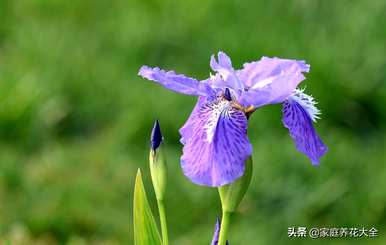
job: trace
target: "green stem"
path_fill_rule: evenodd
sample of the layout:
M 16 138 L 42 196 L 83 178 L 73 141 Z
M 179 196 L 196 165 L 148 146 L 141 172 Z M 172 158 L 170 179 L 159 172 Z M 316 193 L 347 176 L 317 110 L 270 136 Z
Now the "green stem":
M 162 200 L 157 200 L 159 212 L 161 226 L 161 230 L 162 234 L 163 245 L 168 245 L 168 235 L 167 224 L 166 217 L 165 208 L 164 204 Z
M 222 215 L 221 226 L 220 232 L 218 245 L 226 245 L 227 236 L 229 228 L 231 215 L 232 213 L 228 211 L 223 211 Z

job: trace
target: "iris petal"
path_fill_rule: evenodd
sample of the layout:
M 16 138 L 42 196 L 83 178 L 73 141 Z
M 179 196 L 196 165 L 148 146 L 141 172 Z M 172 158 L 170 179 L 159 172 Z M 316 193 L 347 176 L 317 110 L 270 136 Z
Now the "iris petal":
M 212 77 L 211 82 L 212 86 L 216 88 L 223 88 L 227 87 L 232 89 L 236 91 L 238 93 L 242 91 L 244 87 L 242 82 L 240 81 L 236 75 L 236 73 L 232 66 L 231 59 L 223 52 L 219 52 L 217 56 L 218 57 L 218 61 L 217 62 L 214 55 L 211 56 L 210 65 L 213 71 L 217 72 L 217 74 L 216 75 Z
M 308 156 L 314 166 L 319 164 L 319 158 L 323 156 L 328 150 L 327 146 L 324 144 L 314 128 L 310 116 L 305 109 L 298 103 L 294 100 L 286 100 L 283 104 L 283 117 L 282 121 L 285 127 L 289 129 L 290 134 L 294 141 L 298 150 Z
M 200 108 L 207 102 L 207 98 L 203 96 L 200 96 L 198 99 L 196 104 L 188 119 L 185 123 L 180 129 L 179 131 L 181 136 L 180 142 L 184 145 L 185 145 L 187 140 L 190 139 L 194 131 L 194 127 L 197 120 L 199 120 L 199 118 L 198 117 Z
M 245 63 L 243 69 L 238 71 L 237 74 L 239 78 L 244 84 L 248 90 L 240 97 L 240 103 L 246 106 L 252 105 L 255 107 L 259 107 L 268 104 L 280 103 L 290 96 L 299 83 L 305 78 L 302 72 L 309 72 L 309 65 L 302 61 L 274 58 L 263 57 L 260 61 L 248 63 Z
M 230 57 L 225 54 L 225 53 L 221 51 L 219 52 L 218 53 L 218 62 L 216 62 L 216 61 L 213 55 L 212 55 L 210 64 L 211 68 L 215 71 L 219 69 L 233 69 Z
M 181 163 L 184 174 L 193 182 L 197 184 L 209 186 L 221 186 L 232 182 L 242 176 L 244 172 L 244 161 L 252 154 L 252 148 L 247 136 L 247 119 L 244 113 L 232 107 L 230 102 L 224 99 L 217 99 L 217 100 L 201 104 L 199 108 L 195 109 L 188 121 L 180 131 L 184 145 Z
M 209 85 L 205 83 L 200 82 L 193 78 L 187 77 L 183 75 L 177 74 L 173 71 L 169 71 L 167 72 L 157 67 L 151 68 L 146 66 L 142 66 L 139 72 L 139 75 L 145 78 L 156 82 L 173 91 L 184 94 L 191 95 L 195 95 L 204 96 L 211 95 L 213 91 Z

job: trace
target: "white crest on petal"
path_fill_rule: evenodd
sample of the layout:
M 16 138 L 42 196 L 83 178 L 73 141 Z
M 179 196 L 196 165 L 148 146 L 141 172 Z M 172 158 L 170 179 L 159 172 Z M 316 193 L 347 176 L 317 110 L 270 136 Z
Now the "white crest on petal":
M 289 99 L 294 101 L 298 103 L 308 114 L 313 122 L 316 122 L 317 119 L 320 119 L 319 115 L 321 114 L 320 110 L 316 107 L 317 102 L 315 101 L 313 97 L 304 93 L 304 89 L 295 89 L 293 93 L 289 98 Z
M 214 102 L 211 102 L 204 106 L 201 110 L 205 110 L 206 112 L 204 113 L 210 113 L 209 117 L 205 125 L 206 137 L 207 135 L 206 140 L 211 143 L 213 139 L 215 134 L 218 122 L 221 116 L 222 117 L 229 117 L 232 113 L 230 102 L 224 99 L 220 99 Z
M 271 76 L 271 77 L 266 78 L 258 82 L 251 87 L 251 89 L 260 89 L 272 83 L 275 78 L 275 76 Z

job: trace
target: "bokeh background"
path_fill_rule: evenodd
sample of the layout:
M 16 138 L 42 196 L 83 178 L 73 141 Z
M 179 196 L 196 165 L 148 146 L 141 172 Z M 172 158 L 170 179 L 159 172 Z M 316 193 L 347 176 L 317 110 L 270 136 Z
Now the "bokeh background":
M 149 198 L 154 205 L 154 195 L 149 181 L 148 164 L 149 136 L 154 119 L 159 118 L 165 138 L 169 169 L 169 182 L 166 202 L 170 234 L 172 244 L 209 244 L 216 216 L 221 212 L 216 189 L 195 186 L 183 176 L 179 164 L 181 149 L 178 130 L 190 114 L 196 98 L 176 94 L 137 76 L 138 69 L 143 64 L 171 69 L 201 79 L 209 75 L 209 56 L 220 50 L 227 52 L 238 69 L 246 61 L 257 60 L 263 55 L 306 60 L 312 67 L 303 85 L 318 101 L 323 114 L 316 126 L 319 133 L 329 147 L 329 153 L 322 158 L 320 167 L 314 168 L 305 156 L 297 151 L 281 121 L 281 105 L 273 105 L 259 109 L 250 119 L 249 136 L 254 147 L 254 170 L 252 184 L 232 223 L 230 238 L 232 244 L 386 244 L 386 84 L 386 2 L 382 0 L 364 1 L 322 1 L 310 0 L 280 1 L 217 1 L 125 0 L 109 1 L 81 0 L 0 0 L 0 244 L 119 244 L 133 244 L 132 199 L 134 178 L 137 168 L 142 168 Z M 377 239 L 312 239 L 287 238 L 287 229 L 292 226 L 321 227 L 375 227 L 380 231 Z

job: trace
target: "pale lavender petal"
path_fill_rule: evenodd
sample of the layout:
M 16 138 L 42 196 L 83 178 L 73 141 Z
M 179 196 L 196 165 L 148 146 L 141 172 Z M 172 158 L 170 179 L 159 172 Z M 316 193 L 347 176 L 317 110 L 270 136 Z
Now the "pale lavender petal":
M 144 78 L 154 81 L 173 91 L 180 93 L 189 95 L 204 96 L 210 95 L 213 92 L 211 88 L 208 84 L 199 82 L 199 81 L 193 78 L 190 78 L 183 75 L 177 74 L 173 71 L 169 71 L 167 72 L 157 67 L 151 68 L 146 66 L 142 66 L 138 74 Z
M 181 164 L 184 174 L 193 182 L 197 184 L 209 186 L 221 186 L 233 182 L 244 174 L 244 161 L 252 154 L 252 148 L 247 136 L 247 119 L 244 113 L 232 107 L 230 102 L 222 98 L 211 102 L 203 103 L 194 113 L 181 130 L 182 143 L 184 143 L 183 154 L 181 158 Z
M 280 103 L 287 99 L 298 85 L 302 81 L 305 79 L 303 72 L 309 72 L 309 65 L 302 61 L 274 58 L 263 57 L 260 61 L 244 64 L 244 68 L 238 71 L 237 74 L 240 80 L 244 83 L 246 92 L 239 99 L 240 103 L 245 106 L 253 105 L 255 107 L 259 107 L 268 104 Z
M 237 90 L 231 87 L 235 86 L 233 84 L 233 83 L 228 82 L 231 80 L 223 80 L 223 79 L 219 73 L 214 74 L 216 75 L 212 75 L 207 79 L 203 80 L 200 82 L 208 84 L 212 89 L 212 94 L 215 95 L 223 94 L 227 88 L 228 89 L 229 89 L 231 93 L 235 98 L 236 99 L 242 94 L 242 90 L 239 89 Z
M 220 51 L 219 53 L 218 51 L 218 63 L 215 59 L 214 55 L 211 56 L 211 58 L 210 65 L 213 70 L 216 71 L 220 69 L 233 69 L 232 65 L 231 60 L 224 52 Z
M 224 53 L 220 51 L 218 54 L 218 63 L 216 60 L 214 55 L 211 56 L 210 65 L 212 69 L 212 70 L 216 72 L 216 75 L 212 76 L 211 81 L 212 86 L 216 88 L 230 88 L 236 91 L 237 91 L 237 93 L 241 92 L 244 88 L 243 84 L 238 78 L 234 69 L 233 69 L 231 61 L 229 57 Z
M 310 66 L 303 61 L 299 60 L 283 59 L 275 57 L 272 58 L 268 57 L 263 57 L 258 61 L 243 64 L 243 70 L 240 70 L 238 74 L 240 78 L 248 88 L 255 86 L 262 87 L 266 83 L 272 78 L 277 76 L 305 72 L 309 72 Z
M 282 121 L 285 127 L 289 129 L 290 134 L 294 141 L 298 150 L 308 156 L 314 166 L 319 164 L 319 158 L 323 156 L 328 150 L 327 146 L 324 144 L 314 128 L 310 116 L 305 109 L 298 103 L 294 100 L 286 100 L 283 104 L 283 117 Z
M 216 219 L 215 230 L 213 236 L 213 238 L 211 244 L 212 245 L 218 245 L 219 236 L 220 232 L 221 225 L 220 223 L 220 219 L 218 218 Z M 229 245 L 228 241 L 226 241 L 226 245 Z

